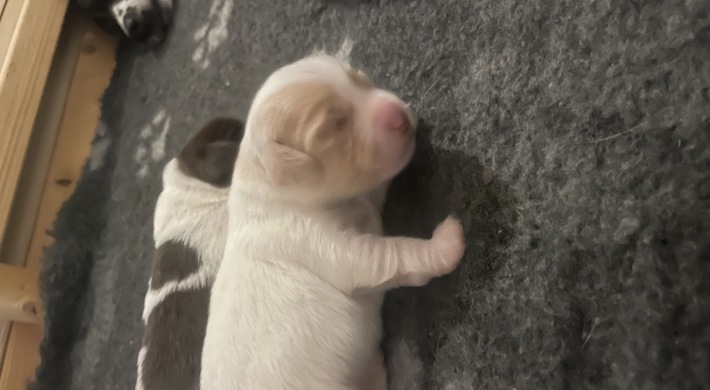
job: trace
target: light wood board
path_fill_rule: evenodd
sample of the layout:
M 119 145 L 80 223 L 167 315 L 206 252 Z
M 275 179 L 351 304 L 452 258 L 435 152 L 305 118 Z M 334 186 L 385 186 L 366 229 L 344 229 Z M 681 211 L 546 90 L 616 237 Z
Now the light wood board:
M 115 64 L 116 39 L 108 35 L 92 22 L 82 40 L 82 49 L 78 59 L 72 83 L 70 87 L 53 154 L 44 187 L 34 230 L 27 253 L 26 267 L 38 269 L 41 263 L 43 248 L 52 243 L 52 238 L 46 233 L 51 227 L 58 211 L 73 192 L 80 177 L 84 166 L 91 151 L 91 146 L 101 114 L 101 99 L 110 82 Z
M 9 48 L 15 34 L 15 28 L 20 17 L 23 7 L 25 6 L 26 0 L 1 0 L 3 3 L 2 14 L 0 18 L 0 64 L 4 63 Z
M 38 291 L 37 274 L 34 270 L 22 267 L 0 264 L 0 319 L 33 323 L 38 324 L 42 322 L 41 304 Z
M 42 327 L 32 324 L 18 323 L 13 323 L 10 329 L 10 336 L 7 343 L 4 362 L 0 374 L 0 390 L 25 390 L 28 384 L 34 377 L 35 370 L 40 361 L 39 348 L 43 335 L 43 331 Z
M 102 96 L 110 81 L 115 64 L 116 39 L 100 30 L 94 23 L 77 16 L 70 22 L 84 24 L 84 32 L 81 36 L 78 55 L 66 96 L 50 158 L 41 164 L 48 164 L 47 173 L 41 186 L 41 196 L 25 258 L 23 272 L 27 272 L 35 289 L 38 285 L 37 276 L 41 264 L 43 248 L 52 242 L 46 233 L 51 227 L 58 211 L 71 194 L 86 162 L 99 120 Z M 33 377 L 40 360 L 39 349 L 43 334 L 43 326 L 27 323 L 13 322 L 9 330 L 0 376 L 0 390 L 24 390 Z M 45 7 L 50 7 L 51 3 L 65 0 L 40 0 Z M 0 147 L 4 147 L 2 137 L 10 138 L 0 132 Z M 0 321 L 0 330 L 5 329 L 6 322 Z M 0 110 L 0 122 L 4 114 Z M 0 181 L 8 178 L 5 174 Z M 0 159 L 0 168 L 4 162 Z M 0 199 L 0 211 L 3 206 Z M 0 95 L 0 105 L 3 99 Z M 24 0 L 32 2 L 37 0 Z
M 89 21 L 75 12 L 72 7 L 67 14 L 67 22 L 64 26 L 43 94 L 18 183 L 9 218 L 7 223 L 13 229 L 6 229 L 4 238 L 0 239 L 0 262 L 16 265 L 24 265 L 38 212 L 42 193 L 46 180 L 49 166 L 64 112 L 67 99 L 85 34 L 90 25 Z
M 10 37 L 7 49 L 3 54 L 0 46 L 0 54 L 3 60 L 0 72 L 0 148 L 0 237 L 4 237 L 6 225 L 24 158 L 51 62 L 54 54 L 69 0 L 23 0 L 18 20 Z M 4 16 L 15 3 L 22 0 L 8 0 Z M 0 36 L 0 45 L 6 41 L 7 37 L 4 30 Z
M 8 339 L 9 339 L 9 334 L 11 325 L 11 321 L 0 320 L 0 362 L 2 362 L 4 358 L 4 355 Z M 0 370 L 2 366 L 0 363 Z

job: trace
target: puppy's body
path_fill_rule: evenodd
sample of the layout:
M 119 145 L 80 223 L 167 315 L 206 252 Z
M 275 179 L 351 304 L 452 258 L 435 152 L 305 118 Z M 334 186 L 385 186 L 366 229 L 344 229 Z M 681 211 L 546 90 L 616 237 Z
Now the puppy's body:
M 330 57 L 316 56 L 289 65 L 272 74 L 257 94 L 252 105 L 229 196 L 229 229 L 224 259 L 214 285 L 204 349 L 200 390 L 357 389 L 385 389 L 386 381 L 379 348 L 381 321 L 379 311 L 385 289 L 398 285 L 421 285 L 432 277 L 451 271 L 462 257 L 464 244 L 460 224 L 452 219 L 442 224 L 431 240 L 381 236 L 381 208 L 389 180 L 406 165 L 413 152 L 413 115 L 395 95 L 375 88 L 364 75 L 338 63 Z
M 381 334 L 380 308 L 382 300 L 382 292 L 359 295 L 340 290 L 329 281 L 301 265 L 324 257 L 317 248 L 328 248 L 328 230 L 337 228 L 380 234 L 379 211 L 366 199 L 335 206 L 327 213 L 320 210 L 295 210 L 254 199 L 230 215 L 236 223 L 230 228 L 230 239 L 226 248 L 227 253 L 239 252 L 240 260 L 224 262 L 214 288 L 214 315 L 209 330 L 213 342 L 212 351 L 227 348 L 228 353 L 207 354 L 202 362 L 209 373 L 202 381 L 202 389 L 332 389 L 351 388 L 371 357 L 376 355 Z M 233 370 L 210 370 L 226 366 L 243 368 L 238 375 Z M 333 351 L 349 351 L 334 359 Z M 361 227 L 349 221 L 361 220 Z M 230 312 L 221 312 L 226 306 Z
M 240 121 L 225 119 L 215 119 L 205 126 L 194 136 L 177 157 L 166 165 L 163 175 L 164 188 L 157 201 L 154 222 L 154 235 L 156 252 L 148 291 L 146 295 L 143 316 L 146 327 L 138 360 L 138 376 L 136 390 L 197 390 L 199 386 L 200 363 L 208 312 L 210 290 L 223 256 L 226 235 L 228 187 L 243 129 Z

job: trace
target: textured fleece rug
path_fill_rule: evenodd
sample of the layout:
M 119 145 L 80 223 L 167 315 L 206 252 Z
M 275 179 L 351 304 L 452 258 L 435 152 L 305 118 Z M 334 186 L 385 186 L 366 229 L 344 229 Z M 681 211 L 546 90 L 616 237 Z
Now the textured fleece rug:
M 385 345 L 392 389 L 710 389 L 710 0 L 633 1 L 629 0 L 485 0 L 475 1 L 181 0 L 174 30 L 163 47 L 154 52 L 124 45 L 119 52 L 119 64 L 104 103 L 103 125 L 94 147 L 94 153 L 74 196 L 65 204 L 53 229 L 57 242 L 47 251 L 42 282 L 48 313 L 42 363 L 33 390 L 132 390 L 142 327 L 140 316 L 152 255 L 152 210 L 160 190 L 160 169 L 199 125 L 218 115 L 244 116 L 257 87 L 274 68 L 322 48 L 348 58 L 369 73 L 375 81 L 410 101 L 423 119 L 416 158 L 391 189 L 384 218 L 388 233 L 424 236 L 450 211 L 463 218 L 470 246 L 459 270 L 422 288 L 404 288 L 389 293 L 383 313 L 386 330 Z

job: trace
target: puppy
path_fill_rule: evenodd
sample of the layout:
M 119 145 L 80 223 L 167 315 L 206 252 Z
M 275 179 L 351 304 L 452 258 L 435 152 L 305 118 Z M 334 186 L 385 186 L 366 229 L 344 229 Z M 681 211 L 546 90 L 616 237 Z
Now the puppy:
M 112 33 L 122 33 L 135 42 L 155 44 L 163 40 L 173 18 L 173 0 L 77 0 L 78 5 L 91 14 L 100 26 Z
M 423 284 L 454 269 L 462 258 L 465 246 L 461 224 L 451 216 L 438 226 L 431 239 L 381 236 L 381 207 L 390 180 L 406 166 L 414 151 L 415 116 L 396 95 L 375 87 L 365 74 L 324 55 L 314 55 L 278 69 L 265 81 L 251 105 L 229 195 L 229 226 L 224 258 L 214 285 L 202 360 L 201 390 L 291 390 L 386 389 L 386 375 L 379 344 L 381 337 L 380 307 L 385 290 L 395 286 Z
M 219 118 L 210 122 L 197 132 L 176 157 L 165 166 L 163 176 L 163 190 L 158 199 L 155 212 L 154 229 L 156 251 L 143 313 L 145 331 L 138 359 L 138 377 L 136 390 L 197 390 L 199 386 L 200 363 L 206 325 L 210 290 L 223 255 L 227 225 L 227 196 L 238 148 L 243 134 L 243 124 L 238 120 Z

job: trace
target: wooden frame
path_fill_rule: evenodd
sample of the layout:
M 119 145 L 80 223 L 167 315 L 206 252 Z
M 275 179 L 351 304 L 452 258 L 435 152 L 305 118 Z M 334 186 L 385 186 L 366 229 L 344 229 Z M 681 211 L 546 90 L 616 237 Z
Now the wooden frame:
M 11 206 L 14 198 L 14 189 L 18 180 L 46 80 L 53 57 L 68 4 L 68 0 L 6 0 L 0 26 L 0 57 L 3 61 L 0 71 L 0 123 L 5 128 L 0 133 L 0 212 L 0 237 L 4 237 Z
M 38 277 L 43 249 L 51 243 L 51 237 L 47 234 L 60 207 L 73 192 L 89 154 L 100 116 L 102 96 L 109 83 L 115 64 L 116 38 L 105 33 L 92 22 L 69 7 L 69 0 L 0 0 L 0 127 L 0 208 L 0 347 L 0 390 L 25 390 L 39 362 L 39 347 L 43 334 L 43 309 L 39 298 Z
M 0 318 L 6 320 L 33 323 L 38 324 L 42 322 L 41 307 L 38 290 L 37 280 L 37 272 L 30 268 L 13 266 L 0 263 Z

